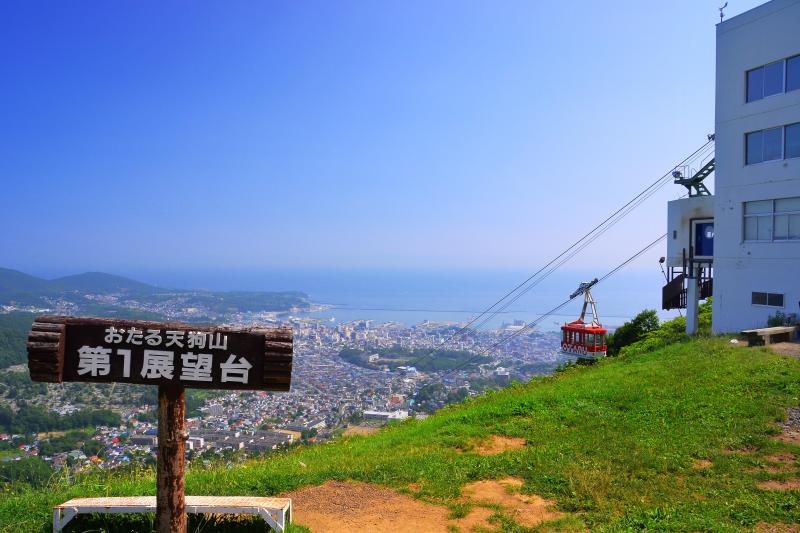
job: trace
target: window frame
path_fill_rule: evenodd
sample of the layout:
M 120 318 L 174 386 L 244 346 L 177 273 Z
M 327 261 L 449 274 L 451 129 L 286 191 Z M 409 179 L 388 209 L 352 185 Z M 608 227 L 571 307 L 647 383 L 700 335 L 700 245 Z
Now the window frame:
M 745 104 L 754 102 L 795 91 L 800 89 L 800 85 L 793 88 L 789 88 L 789 62 L 793 60 L 800 61 L 800 54 L 794 54 L 774 61 L 771 61 L 755 67 L 745 70 L 744 83 L 744 102 Z M 780 91 L 767 95 L 765 91 L 766 78 L 766 67 L 777 64 L 782 63 L 782 75 L 783 77 Z M 760 97 L 751 99 L 750 94 L 750 74 L 760 70 L 761 84 Z
M 798 134 L 800 134 L 800 122 L 784 125 L 783 128 L 784 132 L 783 133 L 783 159 L 795 159 L 800 158 L 800 152 L 798 152 L 798 155 L 788 156 L 788 134 L 789 128 L 795 128 L 798 130 Z
M 780 308 L 782 309 L 785 308 L 785 293 L 774 293 L 763 291 L 751 291 L 751 306 L 759 307 Z M 764 301 L 767 302 L 763 304 L 759 303 L 754 303 L 754 298 L 756 294 L 764 295 Z M 776 297 L 779 296 L 781 300 L 781 305 L 774 305 L 769 303 L 771 297 Z
M 800 122 L 793 122 L 793 123 L 776 126 L 745 132 L 743 136 L 743 148 L 744 166 L 750 166 L 779 161 L 784 161 L 788 159 L 796 159 L 800 158 L 800 154 L 792 156 L 788 156 L 787 148 L 788 138 L 787 134 L 789 129 L 800 126 Z M 779 130 L 781 135 L 780 142 L 780 157 L 773 159 L 764 159 L 765 148 L 764 133 L 773 130 Z M 749 156 L 750 138 L 758 133 L 760 137 L 761 151 L 760 160 L 752 162 L 750 162 Z
M 788 57 L 784 60 L 786 64 L 784 77 L 785 77 L 784 85 L 785 93 L 793 92 L 799 90 L 800 90 L 800 84 L 799 82 L 797 87 L 789 89 L 789 61 L 796 60 L 798 67 L 798 80 L 800 83 L 800 58 L 800 53 L 792 56 Z
M 741 243 L 763 243 L 800 242 L 800 237 L 796 238 L 791 238 L 790 228 L 791 218 L 787 219 L 787 238 L 775 238 L 776 217 L 781 216 L 785 216 L 789 217 L 796 216 L 800 217 L 800 209 L 788 211 L 776 211 L 776 202 L 779 200 L 800 198 L 800 196 L 792 196 L 792 197 L 768 199 L 764 200 L 753 200 L 742 202 L 742 224 Z M 747 219 L 756 219 L 756 238 L 758 235 L 758 219 L 769 219 L 770 223 L 770 239 L 747 239 Z M 762 201 L 769 201 L 771 206 L 769 212 L 756 213 L 746 214 L 746 204 L 753 202 L 760 202 Z

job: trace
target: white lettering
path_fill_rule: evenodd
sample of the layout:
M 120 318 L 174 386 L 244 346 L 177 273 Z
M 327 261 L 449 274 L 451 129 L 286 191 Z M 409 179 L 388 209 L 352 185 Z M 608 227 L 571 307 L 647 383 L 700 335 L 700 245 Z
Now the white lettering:
M 82 375 L 89 373 L 92 376 L 104 376 L 109 374 L 110 370 L 110 363 L 109 356 L 112 350 L 101 346 L 94 347 L 84 346 L 78 350 L 79 358 L 77 374 Z
M 144 359 L 141 374 L 142 378 L 154 379 L 163 378 L 171 380 L 173 378 L 174 364 L 174 352 L 157 350 L 144 350 Z
M 236 355 L 231 354 L 226 362 L 219 365 L 222 370 L 221 382 L 238 382 L 246 384 L 248 383 L 248 376 L 249 370 L 253 366 L 244 358 L 240 356 L 238 364 L 235 361 Z
M 190 352 L 181 355 L 182 361 L 182 369 L 179 379 L 183 380 L 204 381 L 212 381 L 212 354 L 195 354 Z

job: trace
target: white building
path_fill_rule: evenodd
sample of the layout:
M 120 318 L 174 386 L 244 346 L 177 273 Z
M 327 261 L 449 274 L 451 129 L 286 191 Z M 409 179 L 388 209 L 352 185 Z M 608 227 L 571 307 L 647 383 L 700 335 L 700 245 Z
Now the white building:
M 800 315 L 800 0 L 773 0 L 717 25 L 716 51 L 715 186 L 714 196 L 702 196 L 669 202 L 668 267 L 681 267 L 684 253 L 695 252 L 703 239 L 703 231 L 711 237 L 713 252 L 713 331 L 719 333 L 765 326 L 769 317 L 777 312 Z M 665 288 L 665 308 L 668 297 L 676 298 L 676 293 Z
M 778 311 L 788 314 L 799 312 L 800 292 L 800 0 L 774 0 L 717 25 L 716 112 L 716 163 L 714 215 L 715 223 L 713 328 L 717 332 L 728 332 L 766 325 L 768 317 Z
M 363 412 L 363 416 L 365 420 L 382 420 L 386 421 L 393 420 L 403 420 L 408 418 L 408 412 L 403 410 L 389 411 L 384 411 L 368 410 Z

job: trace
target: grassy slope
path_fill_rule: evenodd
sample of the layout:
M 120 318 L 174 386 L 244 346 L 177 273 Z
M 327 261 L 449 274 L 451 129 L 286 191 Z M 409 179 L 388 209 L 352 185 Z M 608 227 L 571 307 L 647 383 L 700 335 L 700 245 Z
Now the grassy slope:
M 477 479 L 516 476 L 526 479 L 525 490 L 556 500 L 561 510 L 576 513 L 559 524 L 565 528 L 588 527 L 594 530 L 642 529 L 684 531 L 728 531 L 752 527 L 757 522 L 800 522 L 800 492 L 762 491 L 755 484 L 767 474 L 753 472 L 767 454 L 792 447 L 770 439 L 787 406 L 800 404 L 800 361 L 778 356 L 766 350 L 734 348 L 723 339 L 703 339 L 672 345 L 648 354 L 606 360 L 592 368 L 580 367 L 444 410 L 427 420 L 404 423 L 375 435 L 302 449 L 236 467 L 191 470 L 187 478 L 187 493 L 269 495 L 332 479 L 357 479 L 405 488 L 411 482 L 420 483 L 423 498 L 446 503 L 457 512 L 461 508 L 455 501 L 463 484 Z M 10 531 L 47 531 L 51 506 L 73 496 L 153 494 L 152 473 L 113 478 L 89 477 L 70 485 L 56 483 L 47 489 L 0 496 L 0 527 Z M 491 433 L 528 438 L 527 448 L 487 457 L 455 450 Z M 136 519 L 116 516 L 91 525 L 126 530 L 140 526 Z M 697 470 L 690 467 L 694 458 L 708 458 L 715 464 L 708 470 Z M 756 453 L 734 455 L 723 450 L 756 447 Z M 521 530 L 503 518 L 506 530 Z

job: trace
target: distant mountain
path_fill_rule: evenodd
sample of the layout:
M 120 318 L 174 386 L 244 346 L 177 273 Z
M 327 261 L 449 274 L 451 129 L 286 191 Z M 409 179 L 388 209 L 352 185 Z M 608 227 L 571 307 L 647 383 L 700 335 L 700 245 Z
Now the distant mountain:
M 48 282 L 64 290 L 72 290 L 84 292 L 98 292 L 102 293 L 119 292 L 150 294 L 164 290 L 151 285 L 120 276 L 99 272 L 88 272 L 85 273 L 58 278 Z
M 59 313 L 82 314 L 136 318 L 158 318 L 164 316 L 175 319 L 202 321 L 218 321 L 233 313 L 266 311 L 277 312 L 309 308 L 309 303 L 307 294 L 297 291 L 270 292 L 250 291 L 220 292 L 201 290 L 187 290 L 163 288 L 123 277 L 101 272 L 90 272 L 48 280 L 29 275 L 15 270 L 0 268 L 0 306 L 9 306 L 11 311 L 35 311 L 46 309 Z
M 49 289 L 49 281 L 26 274 L 12 269 L 0 268 L 0 295 L 8 293 L 19 293 L 39 291 L 45 291 Z

